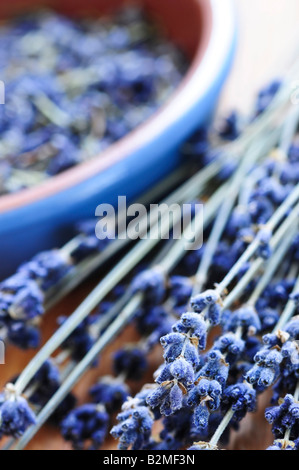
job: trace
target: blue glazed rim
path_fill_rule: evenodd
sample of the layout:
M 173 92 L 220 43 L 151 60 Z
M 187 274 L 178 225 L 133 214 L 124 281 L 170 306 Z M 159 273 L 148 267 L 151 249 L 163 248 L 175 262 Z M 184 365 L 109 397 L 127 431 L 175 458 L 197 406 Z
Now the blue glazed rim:
M 126 195 L 129 200 L 134 198 L 180 164 L 181 158 L 177 149 L 187 136 L 200 125 L 207 121 L 214 111 L 221 89 L 230 69 L 236 45 L 236 22 L 233 0 L 209 0 L 212 14 L 212 30 L 206 50 L 198 66 L 190 70 L 186 80 L 188 84 L 183 84 L 169 103 L 158 112 L 159 119 L 155 116 L 123 140 L 108 149 L 111 160 L 101 172 L 83 171 L 77 182 L 57 191 L 47 191 L 46 185 L 39 188 L 40 197 L 32 198 L 33 190 L 23 191 L 22 195 L 0 197 L 0 253 L 1 257 L 0 276 L 6 275 L 13 271 L 18 264 L 41 250 L 59 246 L 70 237 L 69 227 L 81 218 L 94 216 L 96 207 L 103 202 L 116 204 L 117 196 Z M 119 158 L 118 152 L 119 146 L 125 144 L 126 155 Z M 82 165 L 66 173 L 77 172 Z M 101 158 L 105 161 L 105 151 Z

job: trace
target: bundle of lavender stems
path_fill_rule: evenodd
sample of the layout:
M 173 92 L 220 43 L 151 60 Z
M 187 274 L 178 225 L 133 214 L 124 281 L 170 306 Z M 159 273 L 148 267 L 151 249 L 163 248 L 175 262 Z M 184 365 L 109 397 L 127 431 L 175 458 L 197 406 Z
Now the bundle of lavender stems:
M 131 243 L 127 238 L 99 241 L 95 234 L 95 223 L 85 222 L 78 224 L 78 235 L 62 248 L 42 253 L 20 267 L 16 274 L 0 284 L 1 338 L 23 349 L 39 348 L 35 356 L 22 371 L 7 384 L 0 397 L 0 433 L 3 437 L 3 449 L 22 450 L 48 420 L 58 426 L 63 437 L 79 450 L 105 448 L 105 442 L 111 433 L 121 450 L 209 450 L 224 449 L 229 445 L 231 433 L 248 414 L 257 412 L 259 395 L 264 394 L 265 421 L 272 426 L 274 450 L 299 450 L 299 318 L 296 314 L 299 307 L 299 143 L 298 136 L 299 110 L 289 102 L 292 74 L 262 90 L 250 119 L 242 120 L 232 113 L 217 129 L 200 129 L 184 146 L 182 150 L 189 166 L 197 165 L 200 169 L 162 199 L 164 211 L 159 221 L 151 225 L 147 219 L 143 221 L 145 230 L 152 235 Z M 40 323 L 47 321 L 45 313 L 92 274 L 108 262 L 109 272 L 69 317 L 59 318 L 58 328 L 51 338 L 39 349 Z M 195 205 L 199 202 L 204 205 L 203 230 L 203 245 L 186 252 L 184 240 L 194 237 L 193 221 L 186 227 L 182 239 L 164 240 L 169 229 L 168 208 L 173 203 Z M 128 343 L 113 353 L 111 375 L 99 377 L 89 391 L 90 400 L 78 407 L 72 390 L 98 362 L 103 352 L 128 325 L 136 329 L 140 340 Z M 145 384 L 135 396 L 132 392 L 133 382 L 142 383 L 149 368 L 149 354 L 159 350 L 161 362 L 151 384 Z M 160 199 L 167 190 L 178 184 L 181 175 L 176 172 L 143 197 L 145 203 Z M 181 222 L 182 213 L 172 217 L 172 230 Z

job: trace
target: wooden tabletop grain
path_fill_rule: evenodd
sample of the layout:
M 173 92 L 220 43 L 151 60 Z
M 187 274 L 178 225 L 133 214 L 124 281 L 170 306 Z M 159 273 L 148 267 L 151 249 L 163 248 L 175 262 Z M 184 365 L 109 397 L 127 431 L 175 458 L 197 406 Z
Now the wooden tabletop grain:
M 235 0 L 239 27 L 238 48 L 233 68 L 228 81 L 224 88 L 219 107 L 219 113 L 223 113 L 235 108 L 245 111 L 249 109 L 254 95 L 259 88 L 270 79 L 281 74 L 294 58 L 299 47 L 298 25 L 299 21 L 299 0 Z M 272 438 L 269 427 L 261 414 L 245 420 L 239 433 L 233 435 L 231 447 L 235 449 L 263 449 L 270 443 Z M 82 382 L 76 387 L 75 392 L 80 402 L 84 402 L 89 385 L 93 383 L 98 376 L 109 373 L 112 352 L 118 345 L 136 340 L 136 334 L 130 329 L 124 332 L 107 350 L 98 368 L 88 373 Z M 56 316 L 70 314 L 87 293 L 91 290 L 97 279 L 93 279 L 77 290 L 51 312 L 47 315 L 42 328 L 44 342 L 52 334 L 56 326 Z M 1 366 L 0 386 L 22 370 L 34 353 L 30 351 L 23 353 L 10 346 L 6 352 L 6 364 Z M 63 441 L 56 429 L 47 425 L 41 430 L 30 444 L 27 449 L 42 450 L 70 449 L 69 445 Z M 151 369 L 155 369 L 161 360 L 161 351 L 157 350 L 151 357 Z M 115 443 L 109 439 L 103 448 L 108 449 L 115 448 Z M 262 397 L 263 407 L 267 402 L 267 397 Z M 141 384 L 134 384 L 136 392 Z M 151 381 L 150 374 L 147 380 Z

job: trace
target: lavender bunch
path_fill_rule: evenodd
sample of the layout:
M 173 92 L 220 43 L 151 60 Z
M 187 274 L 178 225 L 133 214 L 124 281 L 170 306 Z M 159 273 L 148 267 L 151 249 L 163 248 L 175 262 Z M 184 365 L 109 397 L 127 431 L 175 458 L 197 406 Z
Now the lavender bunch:
M 270 252 L 274 252 L 294 220 L 297 214 L 290 210 L 299 197 L 298 188 L 294 188 L 278 206 L 267 224 L 248 246 L 222 282 L 216 288 L 199 295 L 191 313 L 191 317 L 186 319 L 189 326 L 187 332 L 184 323 L 179 320 L 176 324 L 177 332 L 187 340 L 179 346 L 180 351 L 173 361 L 165 366 L 159 373 L 165 373 L 165 387 L 174 390 L 171 397 L 176 408 L 176 413 L 184 409 L 184 405 L 195 385 L 195 375 L 201 370 L 209 375 L 223 387 L 228 376 L 228 365 L 220 350 L 212 351 L 205 357 L 200 357 L 199 352 L 210 326 L 220 322 L 222 310 L 220 302 L 226 303 L 225 308 L 234 303 L 246 289 L 248 276 L 251 281 L 266 262 L 265 244 L 269 243 Z M 150 273 L 142 273 L 138 279 L 137 286 L 133 284 L 120 307 L 112 308 L 101 326 L 99 338 L 84 357 L 67 376 L 62 384 L 38 415 L 36 425 L 27 431 L 15 448 L 22 448 L 50 415 L 76 382 L 85 372 L 97 356 L 112 339 L 135 315 L 144 299 L 153 298 L 158 302 L 162 300 L 169 274 L 184 255 L 183 244 L 180 240 L 173 244 L 158 265 L 154 265 Z M 108 275 L 59 329 L 22 373 L 15 383 L 16 396 L 19 396 L 47 358 L 66 340 L 115 285 L 158 243 L 147 239 L 140 242 Z M 117 432 L 121 438 L 122 446 L 142 447 L 160 445 L 151 440 L 149 425 L 155 416 L 161 415 L 161 410 L 153 409 L 154 413 L 144 404 L 144 400 L 150 400 L 155 391 L 145 392 L 141 406 L 137 411 L 132 407 L 121 418 L 123 424 Z M 240 166 L 233 175 L 231 180 L 233 189 L 230 199 L 230 205 L 241 188 L 235 174 L 244 178 L 276 138 L 274 133 L 247 151 L 240 161 Z M 203 171 L 210 175 L 202 182 L 202 171 L 193 178 L 192 191 L 183 193 L 184 197 L 198 194 L 223 165 L 221 157 L 209 163 Z M 222 204 L 228 185 L 224 184 L 211 196 L 206 205 L 206 228 L 212 222 Z M 178 436 L 173 430 L 172 410 L 169 411 L 170 395 L 162 406 L 166 416 L 164 443 L 178 441 Z M 232 292 L 225 299 L 225 290 L 239 274 L 240 269 L 254 257 L 250 267 Z M 207 395 L 207 402 L 214 400 L 216 409 L 218 405 L 217 396 L 220 392 L 215 383 L 213 389 L 206 391 L 214 396 Z M 252 126 L 262 132 L 270 116 L 266 114 L 264 119 Z M 248 134 L 234 147 L 234 152 L 248 146 Z M 199 325 L 195 324 L 192 314 L 200 318 L 206 329 L 205 334 Z M 268 231 L 275 233 L 266 242 L 261 233 Z M 193 409 L 187 416 L 189 424 L 193 423 Z M 225 206 L 225 218 L 230 214 L 230 207 Z M 140 423 L 145 435 L 137 432 Z M 192 431 L 189 436 L 198 435 L 198 430 Z M 200 191 L 196 186 L 196 181 L 201 181 Z M 214 222 L 224 224 L 217 216 Z M 281 228 L 276 227 L 284 220 Z M 161 235 L 163 239 L 164 224 Z M 261 255 L 254 259 L 256 253 Z
M 40 253 L 27 263 L 21 265 L 16 274 L 0 283 L 0 332 L 2 340 L 11 342 L 22 349 L 38 348 L 40 341 L 39 325 L 44 314 L 85 279 L 128 244 L 128 239 L 124 238 L 117 240 L 112 243 L 109 237 L 100 240 L 96 235 L 95 231 L 96 221 L 92 220 L 87 220 L 76 224 L 74 230 L 77 234 L 73 239 L 60 249 Z M 158 198 L 177 181 L 177 175 L 173 173 L 149 192 L 142 196 L 145 204 L 152 200 L 152 197 Z M 164 202 L 168 202 L 185 197 L 190 193 L 192 198 L 194 189 L 189 189 L 189 183 L 184 183 L 180 188 L 172 193 Z M 194 180 L 195 185 L 201 179 L 202 184 L 211 177 L 210 173 L 206 176 L 199 171 Z M 125 214 L 119 214 L 119 218 L 125 220 Z
M 44 306 L 47 292 L 54 286 L 60 282 L 71 270 L 73 265 L 71 257 L 64 256 L 64 252 L 57 250 L 42 253 L 33 258 L 29 263 L 24 264 L 20 267 L 15 275 L 0 283 L 0 306 L 1 338 L 5 340 L 6 338 L 14 344 L 24 349 L 31 348 L 37 348 L 39 344 L 39 335 L 38 324 L 45 311 Z
M 107 376 L 100 379 L 96 384 L 91 387 L 89 392 L 92 399 L 92 403 L 86 403 L 68 413 L 61 423 L 61 431 L 62 435 L 66 440 L 71 441 L 73 448 L 78 449 L 83 449 L 86 443 L 91 440 L 93 446 L 89 449 L 98 449 L 104 441 L 108 431 L 111 420 L 111 416 L 114 412 L 119 410 L 124 401 L 129 397 L 129 387 L 126 383 L 127 380 L 132 381 L 140 380 L 147 369 L 147 364 L 145 352 L 137 345 L 117 351 L 114 356 L 113 366 L 116 376 Z
M 104 250 L 105 242 L 98 240 L 94 232 L 85 229 L 86 224 L 77 227 L 81 233 L 63 248 L 40 253 L 27 263 L 20 266 L 14 275 L 0 283 L 0 322 L 1 340 L 8 341 L 23 349 L 36 348 L 40 345 L 39 325 L 45 312 L 72 289 L 81 278 L 82 267 L 86 267 L 86 260 L 90 261 L 91 256 L 101 263 L 99 256 Z M 86 270 L 83 278 L 89 274 L 88 270 Z
M 235 413 L 240 420 L 248 411 L 254 411 L 256 403 L 255 392 L 250 384 L 238 384 L 225 389 L 229 373 L 228 356 L 232 363 L 241 356 L 245 348 L 244 333 L 250 336 L 261 330 L 262 326 L 258 315 L 252 307 L 246 307 L 233 315 L 234 322 L 230 326 L 230 332 L 219 339 L 211 351 L 204 358 L 199 356 L 200 351 L 205 349 L 209 327 L 219 324 L 221 319 L 223 297 L 226 288 L 240 272 L 246 262 L 256 253 L 258 258 L 253 260 L 243 272 L 243 279 L 224 301 L 225 307 L 234 303 L 247 287 L 245 281 L 253 279 L 259 268 L 269 259 L 281 240 L 283 235 L 290 224 L 299 215 L 297 206 L 273 236 L 273 231 L 286 215 L 289 209 L 298 199 L 298 186 L 291 185 L 287 191 L 281 192 L 281 198 L 273 200 L 271 192 L 264 196 L 264 201 L 271 200 L 271 210 L 263 214 L 265 227 L 262 227 L 256 235 L 252 232 L 246 247 L 239 246 L 240 255 L 216 290 L 209 290 L 191 300 L 192 312 L 185 313 L 172 329 L 172 333 L 161 338 L 164 354 L 165 363 L 157 373 L 156 381 L 159 386 L 148 395 L 147 402 L 152 409 L 159 408 L 161 414 L 167 417 L 183 409 L 193 407 L 193 422 L 199 432 L 207 428 L 210 412 L 219 409 L 222 393 L 225 404 L 232 404 L 234 411 L 230 413 L 228 423 Z M 254 292 L 252 301 L 252 305 L 267 286 L 264 276 Z M 282 254 L 289 248 L 294 237 L 294 231 L 291 238 L 289 238 Z M 273 267 L 269 266 L 269 271 L 266 275 L 266 279 L 273 274 Z M 247 222 L 250 229 L 255 221 L 249 217 Z M 281 259 L 280 253 L 275 257 Z
M 113 369 L 115 376 L 107 376 L 100 379 L 96 384 L 92 386 L 89 392 L 93 403 L 86 403 L 70 412 L 61 423 L 61 432 L 64 438 L 72 442 L 72 446 L 76 449 L 83 449 L 87 441 L 92 441 L 91 449 L 97 448 L 102 444 L 107 433 L 107 422 L 111 422 L 112 414 L 119 410 L 130 394 L 130 388 L 125 382 L 140 381 L 148 368 L 147 356 L 159 341 L 161 331 L 167 331 L 177 318 L 168 309 L 168 304 L 179 305 L 187 301 L 192 290 L 192 285 L 189 279 L 182 276 L 172 276 L 166 284 L 161 273 L 149 270 L 144 270 L 133 279 L 131 287 L 132 292 L 143 290 L 144 294 L 143 303 L 134 320 L 136 328 L 142 335 L 141 339 L 135 344 L 127 345 L 113 354 Z M 81 328 L 72 335 L 77 344 L 74 349 L 76 357 L 81 350 L 80 343 Z M 102 417 L 105 412 L 106 419 L 102 421 L 102 428 L 96 419 L 100 411 Z M 95 432 L 98 437 L 98 428 L 102 429 L 101 440 L 93 438 Z M 88 330 L 82 333 L 84 339 Z M 163 305 L 158 305 L 167 297 Z M 92 325 L 96 324 L 92 321 Z
M 294 395 L 290 394 L 286 395 L 283 399 L 281 399 L 278 406 L 269 408 L 265 412 L 266 419 L 272 426 L 272 431 L 275 437 L 275 443 L 266 450 L 298 450 L 299 446 L 299 431 L 298 427 L 299 421 L 299 405 L 298 401 L 299 395 L 299 386 L 297 385 Z

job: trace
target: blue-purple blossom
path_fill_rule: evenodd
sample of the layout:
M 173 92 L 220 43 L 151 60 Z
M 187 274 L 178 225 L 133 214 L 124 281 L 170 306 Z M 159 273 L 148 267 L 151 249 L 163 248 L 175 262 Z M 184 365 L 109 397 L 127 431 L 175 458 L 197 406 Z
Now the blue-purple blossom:
M 265 111 L 271 103 L 276 94 L 280 88 L 282 83 L 281 81 L 277 79 L 272 82 L 265 87 L 259 92 L 256 104 L 256 115 L 259 115 Z
M 129 346 L 119 350 L 114 354 L 113 361 L 113 365 L 114 371 L 116 375 L 122 374 L 129 380 L 140 380 L 146 371 L 148 363 L 147 365 L 146 351 L 140 348 L 136 347 L 131 347 Z
M 139 292 L 143 293 L 145 297 L 145 301 L 152 305 L 159 304 L 163 299 L 166 293 L 166 281 L 164 273 L 158 269 L 149 269 L 142 272 L 136 275 L 132 282 L 131 287 L 133 293 Z
M 91 441 L 90 449 L 96 450 L 100 447 L 104 440 L 107 432 L 108 431 L 109 417 L 103 405 L 91 404 L 85 404 L 80 407 L 73 410 L 65 417 L 61 424 L 61 432 L 64 438 L 72 443 L 74 449 L 82 450 L 86 441 Z
M 170 297 L 175 301 L 175 305 L 187 305 L 190 299 L 192 293 L 193 287 L 191 280 L 187 277 L 181 276 L 173 276 L 169 278 Z
M 89 393 L 95 403 L 103 404 L 108 412 L 111 413 L 120 409 L 121 405 L 125 402 L 129 395 L 129 389 L 127 385 L 120 379 L 109 376 L 105 376 L 90 388 Z
M 283 438 L 287 430 L 290 430 L 290 435 L 291 441 L 293 437 L 298 438 L 299 426 L 299 404 L 292 395 L 287 394 L 284 399 L 278 406 L 267 408 L 265 412 L 265 416 L 267 420 L 272 426 L 272 431 L 274 435 L 277 439 Z
M 191 299 L 191 305 L 195 313 L 205 313 L 205 318 L 209 320 L 211 324 L 216 325 L 220 323 L 221 315 L 221 299 L 218 293 L 212 290 L 209 290 L 205 292 L 196 296 Z
M 206 357 L 205 364 L 199 371 L 197 375 L 199 378 L 203 377 L 207 377 L 210 379 L 218 381 L 221 385 L 225 385 L 228 377 L 229 369 L 229 365 L 226 361 L 224 356 L 219 350 L 215 350 L 208 353 Z
M 191 312 L 187 312 L 182 315 L 180 320 L 173 326 L 173 331 L 179 333 L 188 334 L 188 335 L 195 346 L 202 350 L 204 350 L 206 346 L 207 336 L 207 324 L 201 316 L 196 313 Z
M 225 316 L 225 320 L 224 327 L 225 331 L 231 331 L 235 332 L 240 326 L 243 331 L 247 333 L 254 334 L 261 330 L 261 323 L 258 315 L 256 311 L 253 307 L 245 306 Z
M 24 276 L 20 273 L 13 276 L 4 281 L 0 285 L 0 313 L 9 315 L 13 320 L 29 320 L 41 316 L 44 312 L 43 304 L 44 300 L 44 294 L 35 282 L 29 278 Z
M 147 400 L 148 405 L 152 408 L 156 408 L 159 407 L 161 414 L 167 416 L 182 408 L 184 395 L 194 386 L 194 371 L 191 365 L 183 358 L 178 358 L 173 362 L 162 367 L 156 379 L 158 387 L 149 393 Z
M 53 251 L 43 252 L 34 257 L 31 261 L 22 265 L 17 271 L 24 276 L 27 276 L 31 279 L 35 280 L 43 291 L 46 291 L 57 284 L 71 269 L 71 262 L 58 250 L 51 250 Z
M 0 435 L 11 436 L 17 438 L 23 435 L 28 427 L 36 423 L 35 415 L 29 406 L 27 400 L 21 396 L 17 396 L 15 392 L 13 384 L 8 384 L 4 392 L 0 397 Z
M 146 400 L 149 390 L 145 390 L 136 395 L 135 399 L 130 399 L 123 405 L 121 413 L 117 417 L 119 424 L 118 424 L 112 428 L 111 433 L 114 438 L 119 440 L 119 449 L 122 450 L 140 450 L 145 447 L 149 443 L 152 427 L 154 423 L 154 415 L 146 405 Z
M 248 383 L 245 382 L 234 385 L 229 386 L 224 390 L 223 395 L 222 403 L 225 408 L 230 408 L 234 411 L 234 415 L 233 419 L 236 421 L 243 419 L 247 412 L 255 412 L 257 404 L 256 390 Z

